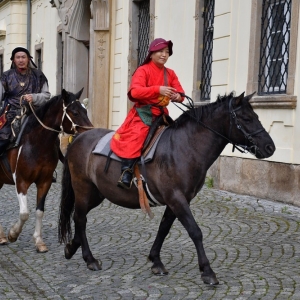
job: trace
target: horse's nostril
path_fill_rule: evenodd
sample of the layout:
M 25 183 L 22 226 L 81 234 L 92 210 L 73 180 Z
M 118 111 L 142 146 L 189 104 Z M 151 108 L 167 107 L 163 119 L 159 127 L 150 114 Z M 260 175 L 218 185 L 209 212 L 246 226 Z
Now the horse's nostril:
M 266 145 L 265 148 L 266 152 L 270 154 L 274 153 L 275 149 L 275 147 L 274 147 L 270 144 Z

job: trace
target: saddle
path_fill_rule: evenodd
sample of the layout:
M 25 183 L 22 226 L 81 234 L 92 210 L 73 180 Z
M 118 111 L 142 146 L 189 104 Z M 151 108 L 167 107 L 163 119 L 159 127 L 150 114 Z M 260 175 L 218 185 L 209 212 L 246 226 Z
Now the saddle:
M 151 211 L 150 206 L 156 206 L 161 205 L 153 196 L 150 192 L 147 185 L 145 163 L 151 161 L 154 155 L 156 147 L 161 136 L 165 129 L 173 122 L 172 118 L 166 115 L 162 115 L 158 117 L 152 124 L 143 146 L 142 155 L 139 161 L 135 164 L 134 169 L 134 173 L 135 177 L 133 181 L 137 188 L 139 193 L 139 200 L 141 208 L 143 212 L 148 214 L 151 220 L 154 216 Z M 111 139 L 114 134 L 114 130 L 100 139 L 98 143 L 92 153 L 107 156 L 107 160 L 104 171 L 107 172 L 109 167 L 110 161 L 112 159 L 119 161 L 122 159 L 112 152 L 110 148 L 110 143 Z M 140 172 L 139 165 L 141 166 L 143 172 Z

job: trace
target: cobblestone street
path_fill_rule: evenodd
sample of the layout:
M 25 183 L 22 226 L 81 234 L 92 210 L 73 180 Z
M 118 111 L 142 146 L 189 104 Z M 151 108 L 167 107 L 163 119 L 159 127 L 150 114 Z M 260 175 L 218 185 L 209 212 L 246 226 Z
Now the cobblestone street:
M 31 188 L 29 194 L 30 217 L 19 239 L 15 242 L 0 247 L 0 299 L 110 299 L 245 299 L 300 299 L 300 208 L 247 196 L 234 194 L 205 187 L 192 202 L 191 207 L 194 215 L 204 235 L 204 246 L 212 267 L 221 283 L 216 287 L 207 286 L 201 280 L 197 262 L 196 250 L 187 233 L 179 222 L 175 221 L 162 249 L 162 259 L 170 275 L 162 277 L 152 275 L 147 257 L 155 237 L 164 208 L 152 208 L 155 218 L 151 220 L 139 210 L 130 210 L 115 206 L 106 201 L 88 214 L 87 234 L 91 249 L 95 257 L 102 261 L 102 270 L 95 272 L 88 270 L 79 250 L 71 260 L 64 259 L 64 246 L 58 243 L 57 231 L 60 191 L 60 183 L 52 184 L 47 199 L 43 230 L 44 240 L 50 251 L 43 254 L 36 253 L 32 237 L 35 223 L 35 188 Z M 0 193 L 1 208 L 0 213 L 0 222 L 6 232 L 18 218 L 19 208 L 14 186 L 4 186 Z M 58 183 L 61 174 L 59 170 Z

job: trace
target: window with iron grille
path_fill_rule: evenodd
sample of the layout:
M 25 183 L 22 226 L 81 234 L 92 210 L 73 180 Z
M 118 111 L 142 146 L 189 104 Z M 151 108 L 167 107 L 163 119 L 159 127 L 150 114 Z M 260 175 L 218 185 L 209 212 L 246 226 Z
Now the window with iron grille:
M 285 94 L 287 90 L 287 82 L 289 58 L 291 12 L 292 0 L 264 0 L 262 8 L 261 40 L 259 65 L 258 88 L 260 95 L 267 94 Z
M 213 40 L 214 18 L 214 12 L 215 0 L 204 0 L 204 10 L 202 15 L 203 19 L 203 40 L 202 61 L 201 84 L 200 88 L 201 90 L 201 100 L 210 100 L 211 90 L 212 65 L 212 60 Z
M 150 20 L 150 0 L 145 0 L 141 2 L 139 2 L 139 9 L 138 30 L 138 65 L 139 65 L 143 62 L 146 57 L 148 53 L 149 42 Z
M 0 54 L 0 77 L 2 75 L 4 70 L 3 69 L 3 54 Z
M 36 57 L 35 55 L 36 59 L 36 64 L 38 69 L 41 70 L 42 70 L 42 49 L 36 49 Z

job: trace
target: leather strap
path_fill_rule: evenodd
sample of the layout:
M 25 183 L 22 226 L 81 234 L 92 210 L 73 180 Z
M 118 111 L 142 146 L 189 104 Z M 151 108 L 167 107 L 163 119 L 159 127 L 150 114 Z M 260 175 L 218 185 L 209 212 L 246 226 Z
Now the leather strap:
M 138 164 L 135 164 L 134 171 L 135 176 L 137 180 L 137 184 L 139 196 L 139 200 L 140 206 L 143 212 L 148 214 L 148 215 L 151 220 L 154 216 L 154 215 L 151 210 L 148 199 L 146 195 L 144 190 L 141 175 L 138 166 Z

